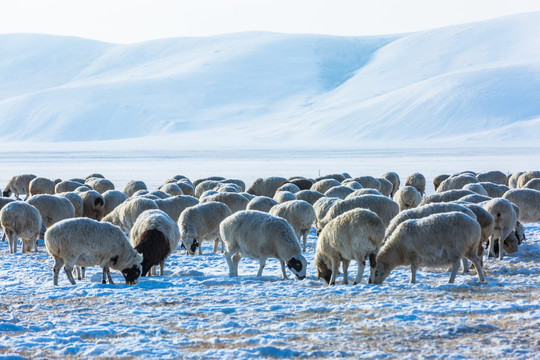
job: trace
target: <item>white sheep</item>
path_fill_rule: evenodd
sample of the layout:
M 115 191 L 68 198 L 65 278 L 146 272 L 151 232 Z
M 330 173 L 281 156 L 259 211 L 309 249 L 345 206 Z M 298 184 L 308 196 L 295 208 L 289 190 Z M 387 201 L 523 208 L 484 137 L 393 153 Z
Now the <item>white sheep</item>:
M 434 189 L 436 192 L 438 188 L 442 182 L 450 177 L 451 175 L 446 174 L 442 174 L 434 177 L 432 182 L 434 187 Z
M 219 193 L 209 196 L 202 198 L 200 202 L 203 203 L 214 201 L 219 202 L 226 204 L 233 214 L 234 213 L 243 210 L 245 210 L 249 201 L 245 197 L 238 193 L 224 192 L 226 193 Z
M 315 210 L 312 205 L 305 201 L 299 200 L 295 200 L 276 205 L 270 209 L 269 214 L 284 218 L 292 227 L 300 243 L 301 241 L 303 245 L 303 251 L 306 251 L 306 244 L 309 232 L 313 223 L 315 222 L 316 218 Z
M 247 210 L 236 213 L 224 220 L 220 226 L 220 232 L 226 248 L 225 255 L 229 269 L 229 276 L 238 276 L 238 264 L 242 256 L 259 261 L 259 268 L 257 276 L 261 276 L 268 258 L 275 258 L 280 261 L 283 279 L 287 279 L 285 264 L 300 279 L 304 279 L 306 275 L 307 261 L 302 255 L 300 245 L 291 226 L 282 218 L 258 211 Z
M 89 180 L 93 178 L 99 178 L 103 179 L 105 178 L 102 174 L 98 173 L 94 173 L 90 174 L 83 179 L 86 180 L 84 181 Z
M 195 186 L 193 187 L 195 187 L 199 185 L 202 182 L 210 180 L 213 181 L 220 182 L 226 179 L 224 177 L 216 176 L 210 176 L 212 177 L 200 178 L 202 179 L 197 179 L 191 183 Z
M 399 205 L 399 210 L 401 211 L 417 207 L 422 201 L 422 196 L 415 187 L 410 186 L 406 186 L 397 190 L 392 199 Z
M 218 202 L 206 202 L 185 209 L 181 214 L 178 220 L 178 225 L 180 230 L 182 243 L 189 253 L 194 253 L 199 247 L 198 254 L 202 255 L 202 244 L 203 240 L 210 241 L 214 241 L 213 251 L 217 252 L 220 239 L 219 224 L 226 218 L 232 214 L 231 210 L 224 203 Z
M 300 191 L 305 190 L 310 190 L 313 185 L 316 182 L 313 180 L 301 177 L 296 177 L 298 178 L 289 178 L 288 182 L 293 184 L 297 186 L 300 190 Z
M 489 182 L 497 184 L 506 185 L 508 184 L 506 174 L 500 171 L 488 171 L 490 172 L 480 173 L 476 175 L 477 179 L 481 182 Z
M 219 181 L 211 180 L 206 180 L 197 184 L 195 188 L 195 197 L 199 198 L 200 199 L 203 194 L 204 193 L 209 190 L 214 190 L 214 188 L 218 186 L 220 183 Z
M 250 201 L 256 197 L 255 195 L 247 193 L 248 192 L 241 192 L 240 194 L 245 197 L 248 201 Z
M 416 273 L 419 266 L 438 267 L 452 265 L 452 272 L 448 283 L 453 283 L 459 269 L 461 259 L 465 257 L 475 264 L 479 280 L 483 283 L 484 277 L 480 260 L 477 254 L 477 250 L 481 239 L 481 228 L 478 222 L 465 214 L 457 212 L 451 212 L 431 215 L 424 218 L 408 220 L 400 224 L 381 248 L 377 255 L 375 268 L 372 281 L 376 284 L 381 284 L 390 274 L 393 269 L 402 265 L 411 267 L 411 283 L 416 283 Z
M 242 188 L 238 185 L 233 183 L 219 183 L 213 190 L 217 191 L 219 193 L 240 193 L 242 192 Z
M 137 191 L 142 190 L 147 190 L 147 188 L 146 184 L 142 181 L 135 180 L 131 180 L 123 187 L 122 192 L 124 193 L 129 197 L 133 196 Z
M 351 179 L 350 175 L 346 174 L 347 173 L 339 174 L 335 173 L 337 174 L 330 174 L 322 176 L 317 177 L 315 180 L 317 182 L 322 180 L 331 179 L 337 180 L 340 183 L 347 179 Z
M 407 177 L 405 184 L 407 186 L 412 186 L 416 188 L 421 195 L 425 195 L 426 180 L 424 176 L 420 173 L 413 173 Z
M 29 192 L 30 196 L 41 194 L 51 194 L 51 195 L 55 193 L 55 189 L 56 183 L 48 178 L 40 177 L 36 177 L 30 181 L 29 186 Z
M 325 193 L 333 187 L 340 186 L 341 184 L 338 180 L 331 178 L 327 179 L 323 179 L 318 181 L 311 186 L 310 190 L 316 191 L 320 192 L 324 194 Z
M 519 176 L 517 183 L 517 188 L 521 188 L 529 181 L 534 178 L 540 178 L 540 171 L 528 171 Z
M 128 239 L 121 229 L 116 226 L 86 218 L 76 218 L 61 221 L 49 228 L 45 234 L 45 244 L 47 251 L 55 261 L 53 269 L 53 284 L 58 286 L 58 278 L 60 270 L 63 266 L 68 279 L 72 285 L 76 283 L 72 275 L 74 265 L 85 267 L 99 265 L 102 269 L 102 283 L 105 284 L 108 276 L 109 283 L 113 284 L 109 268 L 121 271 L 128 285 L 138 284 L 142 269 L 141 263 L 143 259 L 141 255 L 134 250 L 130 244 Z
M 116 190 L 106 190 L 102 195 L 105 203 L 104 208 L 103 216 L 107 215 L 111 212 L 118 206 L 128 199 L 128 195 L 123 192 Z
M 361 184 L 356 181 L 355 181 L 352 179 L 345 179 L 341 184 L 354 190 L 362 189 L 363 187 Z
M 381 183 L 375 178 L 372 176 L 359 176 L 361 177 L 356 177 L 352 179 L 362 185 L 363 188 L 367 188 L 374 189 L 378 191 L 380 191 L 381 187 Z
M 189 179 L 180 179 L 182 180 L 178 180 L 176 183 L 180 188 L 184 194 L 184 195 L 193 196 L 195 195 L 195 188 Z
M 319 225 L 319 221 L 323 221 L 322 220 L 335 203 L 344 201 L 338 198 L 334 198 L 322 197 L 316 201 L 313 206 L 316 216 L 315 226 L 319 232 L 323 228 Z
M 159 209 L 166 213 L 173 221 L 177 222 L 179 218 L 181 213 L 187 208 L 199 204 L 199 200 L 192 196 L 184 195 L 179 196 L 174 196 L 170 198 L 164 199 L 160 199 L 154 200 Z
M 25 174 L 21 175 L 17 175 L 12 177 L 8 182 L 3 192 L 3 197 L 10 197 L 13 192 L 16 199 L 20 200 L 20 195 L 26 195 L 25 200 L 29 197 L 29 185 L 32 180 L 37 177 L 36 175 L 30 174 Z
M 494 231 L 489 241 L 489 255 L 494 255 L 494 250 L 496 235 L 498 235 L 499 243 L 498 241 L 499 249 L 499 260 L 503 260 L 503 242 L 516 227 L 518 218 L 513 206 L 511 202 L 506 199 L 500 198 L 496 198 L 481 204 L 494 218 Z
M 385 227 L 382 221 L 374 212 L 364 209 L 354 209 L 341 215 L 330 221 L 321 233 L 318 239 L 314 263 L 317 268 L 318 278 L 322 278 L 330 285 L 335 285 L 336 277 L 338 273 L 340 263 L 343 263 L 343 271 L 344 283 L 348 285 L 348 267 L 351 260 L 356 260 L 358 264 L 358 271 L 354 283 L 355 285 L 361 282 L 365 266 L 365 261 L 369 256 L 371 267 L 375 265 L 374 259 L 379 247 L 383 240 L 385 232 Z
M 276 202 L 281 203 L 287 202 L 290 201 L 297 200 L 296 195 L 288 191 L 277 191 L 274 196 L 273 198 Z
M 82 217 L 83 215 L 83 201 L 80 195 L 74 192 L 66 192 L 64 193 L 57 193 L 56 196 L 67 198 L 72 204 L 74 206 L 75 212 L 75 217 Z
M 521 188 L 523 189 L 512 189 L 505 193 L 502 197 L 508 200 L 519 207 L 519 214 L 518 218 L 519 222 L 524 223 L 533 223 L 540 222 L 540 191 L 532 189 Z
M 147 194 L 152 195 L 153 195 L 161 199 L 171 198 L 171 195 L 163 191 L 159 190 L 154 190 L 152 191 Z
M 383 196 L 383 194 L 379 191 L 375 189 L 371 188 L 361 188 L 363 189 L 358 189 L 349 194 L 345 199 L 349 199 L 360 196 L 367 195 L 378 195 Z
M 288 182 L 279 187 L 276 191 L 276 193 L 280 191 L 287 191 L 292 193 L 295 194 L 300 191 L 300 188 L 296 185 L 292 183 Z
M 246 210 L 256 210 L 264 212 L 269 212 L 270 210 L 273 206 L 278 204 L 278 202 L 271 198 L 266 196 L 256 196 L 255 198 L 249 201 L 246 207 Z
M 75 209 L 70 200 L 64 197 L 46 194 L 42 194 L 38 195 L 32 196 L 27 200 L 27 203 L 37 208 L 40 214 L 43 226 L 41 235 L 43 235 L 45 229 L 62 220 L 75 217 Z
M 522 171 L 511 174 L 508 180 L 508 186 L 511 188 L 517 188 L 517 183 L 520 176 L 526 172 Z
M 450 190 L 458 189 L 462 189 L 465 185 L 473 183 L 479 183 L 479 180 L 473 175 L 467 173 L 465 174 L 461 174 L 452 176 L 441 182 L 436 191 L 438 193 Z
M 449 202 L 454 201 L 469 195 L 479 195 L 474 192 L 469 190 L 463 189 L 456 189 L 452 190 L 449 190 L 424 197 L 420 205 L 420 206 L 432 203 L 443 202 Z
M 489 196 L 488 193 L 484 187 L 479 183 L 470 183 L 463 186 L 463 189 L 470 190 L 482 196 Z
M 491 200 L 491 197 L 477 194 L 472 194 L 474 195 L 467 195 L 458 199 L 460 201 L 476 204 Z
M 14 201 L 6 204 L 0 211 L 0 224 L 2 225 L 4 236 L 7 236 L 11 254 L 17 253 L 17 242 L 20 237 L 22 243 L 22 252 L 24 253 L 32 250 L 37 251 L 36 244 L 36 240 L 42 227 L 42 222 L 40 214 L 37 208 L 31 205 L 21 201 Z
M 103 217 L 105 202 L 103 196 L 94 190 L 90 190 L 85 192 L 79 193 L 83 201 L 83 216 L 86 217 L 100 221 Z
M 175 183 L 167 183 L 163 185 L 158 189 L 170 195 L 174 196 L 185 195 L 180 187 L 180 186 Z
M 524 189 L 528 189 L 539 190 L 540 192 L 540 178 L 534 178 L 530 180 L 523 186 Z
M 86 179 L 85 184 L 90 186 L 96 191 L 101 194 L 105 193 L 107 191 L 116 189 L 114 185 L 110 180 L 102 178 L 91 178 L 87 180 Z
M 396 191 L 399 189 L 400 185 L 400 180 L 399 175 L 395 172 L 387 172 L 383 174 L 382 177 L 391 182 L 393 186 L 392 191 L 390 194 L 390 197 L 393 197 Z
M 302 200 L 306 201 L 311 204 L 314 205 L 316 201 L 323 197 L 325 197 L 325 195 L 317 191 L 309 190 L 302 190 L 295 194 L 298 200 Z
M 84 185 L 84 183 L 74 181 L 70 180 L 65 180 L 67 181 L 62 181 L 56 184 L 55 187 L 55 193 L 73 192 L 74 191 L 79 187 Z
M 324 195 L 328 197 L 337 197 L 341 199 L 345 199 L 348 195 L 355 191 L 351 188 L 347 186 L 341 185 L 340 186 L 336 186 L 331 188 L 327 191 L 326 191 Z
M 264 196 L 273 197 L 277 189 L 287 181 L 287 179 L 282 177 L 270 177 L 266 178 L 260 178 L 256 179 L 246 191 L 251 194 L 259 196 Z
M 131 197 L 116 208 L 101 220 L 105 222 L 108 222 L 120 227 L 125 233 L 129 233 L 140 214 L 147 210 L 151 210 L 158 209 L 157 204 L 152 200 L 140 197 Z
M 502 197 L 502 195 L 510 189 L 508 186 L 489 182 L 479 182 L 481 183 L 477 183 L 482 186 L 486 191 L 488 196 L 493 198 L 498 197 Z
M 381 186 L 381 187 L 379 191 L 385 196 L 391 197 L 390 196 L 393 192 L 393 185 L 390 181 L 385 178 L 381 177 L 382 178 L 375 178 L 380 182 Z
M 160 275 L 163 276 L 164 266 L 165 261 L 169 255 L 177 249 L 180 239 L 180 233 L 177 223 L 170 218 L 166 213 L 160 210 L 146 210 L 139 216 L 130 232 L 130 242 L 134 249 L 143 256 L 141 276 L 154 275 L 156 266 L 160 264 Z M 154 271 L 149 271 L 153 268 Z
M 244 192 L 246 189 L 246 187 L 245 182 L 239 179 L 225 179 L 220 181 L 220 182 L 224 184 L 234 184 L 240 187 L 240 192 Z

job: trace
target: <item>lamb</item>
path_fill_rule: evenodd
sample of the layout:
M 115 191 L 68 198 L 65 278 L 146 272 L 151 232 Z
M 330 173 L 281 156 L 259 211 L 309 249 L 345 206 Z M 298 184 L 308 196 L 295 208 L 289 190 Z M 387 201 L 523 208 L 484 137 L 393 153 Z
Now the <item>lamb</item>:
M 109 180 L 102 178 L 91 178 L 87 180 L 86 180 L 85 184 L 90 186 L 96 191 L 101 194 L 105 193 L 105 192 L 110 190 L 114 190 L 115 188 L 114 184 Z
M 62 220 L 75 217 L 75 209 L 71 202 L 67 198 L 46 194 L 41 194 L 30 197 L 26 202 L 38 209 L 42 222 L 43 227 L 40 236 L 42 236 L 45 229 Z
M 420 206 L 432 203 L 441 202 L 449 202 L 457 200 L 465 196 L 470 195 L 478 195 L 474 192 L 469 190 L 463 189 L 457 190 L 450 190 L 434 194 L 424 197 L 420 205 Z
M 59 194 L 57 193 L 71 192 L 83 185 L 85 184 L 79 182 L 68 180 L 66 181 L 62 181 L 56 184 L 55 187 L 55 193 Z
M 226 248 L 225 255 L 229 269 L 229 276 L 238 276 L 238 263 L 243 256 L 253 259 L 259 260 L 259 268 L 257 276 L 261 276 L 268 258 L 276 258 L 280 261 L 283 279 L 287 279 L 285 264 L 301 280 L 306 277 L 307 260 L 302 256 L 300 245 L 296 238 L 293 228 L 284 219 L 262 212 L 251 210 L 245 210 L 230 216 L 221 223 L 220 230 Z
M 378 191 L 380 191 L 381 187 L 381 183 L 375 178 L 371 176 L 362 176 L 352 179 L 355 181 L 361 184 L 363 188 L 369 188 L 374 189 Z
M 400 180 L 399 175 L 395 172 L 387 172 L 382 175 L 382 178 L 384 178 L 392 183 L 393 187 L 389 197 L 392 197 L 392 199 L 394 195 L 399 188 L 400 186 Z
M 489 182 L 479 182 L 481 183 L 477 183 L 482 186 L 486 191 L 488 196 L 493 198 L 498 197 L 502 197 L 502 195 L 510 189 L 509 187 L 504 185 L 496 184 Z
M 179 196 L 174 196 L 170 198 L 154 200 L 159 209 L 166 213 L 173 221 L 177 222 L 179 218 L 181 213 L 187 208 L 199 204 L 199 200 L 192 196 L 184 195 Z
M 296 196 L 292 193 L 288 191 L 279 191 L 277 192 L 276 192 L 273 198 L 276 202 L 281 203 L 287 202 L 290 201 L 297 200 Z
M 72 275 L 74 265 L 85 267 L 99 265 L 102 269 L 102 284 L 106 284 L 106 275 L 110 284 L 114 284 L 110 272 L 110 268 L 121 271 L 128 285 L 133 285 L 138 283 L 142 270 L 141 264 L 143 257 L 133 249 L 128 239 L 117 226 L 86 218 L 76 218 L 61 221 L 49 228 L 45 234 L 45 244 L 47 251 L 55 261 L 53 269 L 53 284 L 58 286 L 58 278 L 60 270 L 63 266 L 68 279 L 72 285 L 76 283 Z
M 55 193 L 55 189 L 56 183 L 49 179 L 42 177 L 36 177 L 30 181 L 29 186 L 29 192 L 30 196 L 41 194 L 49 194 L 51 195 Z
M 391 182 L 384 178 L 376 178 L 381 184 L 380 192 L 385 196 L 388 196 L 388 198 L 393 191 L 393 185 Z
M 434 189 L 436 192 L 438 188 L 442 182 L 450 177 L 451 175 L 446 174 L 442 174 L 434 177 L 433 182 Z
M 499 260 L 503 260 L 503 243 L 504 241 L 515 227 L 518 219 L 515 211 L 511 202 L 506 199 L 500 198 L 495 198 L 483 204 L 484 209 L 488 211 L 494 218 L 494 231 L 489 242 L 489 255 L 494 255 L 495 235 L 498 234 L 499 256 Z
M 327 191 L 324 195 L 328 197 L 337 197 L 341 199 L 345 199 L 348 195 L 355 191 L 351 188 L 346 186 L 340 185 L 341 186 L 337 186 L 333 187 Z
M 464 189 L 470 190 L 480 195 L 485 196 L 489 196 L 488 193 L 484 187 L 479 183 L 470 183 L 463 186 L 463 190 Z
M 160 275 L 163 276 L 164 266 L 165 261 L 170 254 L 177 249 L 180 239 L 180 233 L 177 224 L 167 214 L 160 210 L 146 210 L 137 219 L 130 232 L 130 242 L 134 249 L 143 256 L 141 276 L 146 276 L 148 272 L 152 276 L 156 271 L 150 271 L 151 269 L 155 270 L 155 266 L 160 265 Z
M 107 215 L 111 212 L 118 206 L 129 198 L 125 193 L 117 190 L 108 190 L 102 194 L 105 203 L 104 208 L 103 216 Z
M 90 190 L 79 194 L 83 200 L 83 216 L 86 217 L 97 220 L 101 220 L 103 216 L 104 211 L 105 203 L 103 196 L 94 190 Z
M 249 201 L 246 207 L 246 210 L 256 210 L 264 212 L 269 212 L 270 210 L 273 206 L 278 204 L 278 202 L 273 199 L 269 197 L 263 196 L 258 196 L 253 199 Z
M 182 195 L 184 194 L 181 188 L 175 183 L 167 183 L 163 185 L 158 189 L 170 195 L 175 196 Z
M 316 218 L 315 210 L 311 204 L 301 200 L 295 200 L 276 205 L 270 209 L 269 214 L 284 218 L 292 227 L 299 241 L 303 241 L 303 251 L 306 252 L 306 244 L 309 232 L 313 223 L 315 222 Z
M 478 222 L 465 214 L 457 212 L 430 215 L 424 218 L 408 220 L 400 224 L 381 248 L 376 257 L 376 263 L 372 281 L 376 284 L 381 284 L 390 274 L 395 267 L 402 265 L 411 265 L 411 283 L 416 283 L 416 272 L 419 266 L 435 267 L 452 265 L 452 272 L 448 283 L 453 283 L 457 274 L 460 265 L 460 261 L 464 256 L 475 265 L 480 283 L 484 281 L 484 276 L 477 252 L 481 237 L 481 228 Z
M 42 222 L 40 214 L 37 208 L 31 205 L 21 201 L 11 201 L 0 209 L 0 220 L 5 236 L 7 236 L 11 254 L 17 253 L 17 240 L 20 238 L 22 242 L 22 252 L 24 253 L 32 250 L 37 251 L 36 244 L 36 240 L 42 227 Z
M 348 285 L 348 267 L 351 260 L 356 260 L 358 264 L 358 271 L 353 285 L 360 283 L 363 275 L 365 264 L 365 260 L 369 257 L 372 268 L 375 263 L 374 259 L 379 247 L 383 240 L 385 232 L 385 227 L 382 221 L 374 212 L 364 209 L 354 209 L 341 215 L 330 221 L 321 233 L 318 239 L 314 263 L 317 268 L 318 278 L 322 278 L 330 285 L 335 285 L 336 278 L 340 263 L 343 262 L 343 269 L 344 283 Z
M 317 191 L 318 191 L 324 194 L 325 193 L 333 187 L 340 186 L 341 184 L 340 182 L 334 179 L 324 179 L 314 183 L 310 190 Z
M 424 176 L 420 173 L 413 173 L 407 177 L 405 185 L 408 186 L 412 186 L 416 188 L 421 195 L 425 195 L 426 180 Z
M 437 188 L 436 192 L 439 193 L 450 190 L 458 189 L 462 189 L 465 185 L 473 183 L 479 183 L 479 181 L 475 176 L 468 174 L 459 174 L 461 175 L 452 176 L 442 182 Z
M 201 203 L 204 203 L 213 201 L 220 202 L 226 204 L 233 214 L 234 213 L 243 210 L 245 210 L 249 201 L 245 197 L 238 193 L 218 193 L 201 199 Z
M 199 248 L 198 255 L 202 255 L 202 240 L 214 241 L 213 251 L 217 252 L 220 239 L 219 224 L 226 218 L 232 214 L 231 210 L 224 203 L 212 201 L 196 205 L 188 208 L 182 212 L 178 220 L 178 224 L 180 231 L 182 243 L 189 253 L 194 253 Z
M 477 174 L 477 179 L 481 182 L 489 182 L 502 185 L 507 185 L 508 183 L 506 174 L 500 171 L 489 171 L 489 172 Z
M 314 205 L 317 200 L 323 197 L 325 197 L 325 195 L 317 191 L 309 190 L 302 190 L 295 194 L 298 200 L 302 200 L 306 201 L 311 204 Z
M 25 200 L 27 200 L 29 196 L 29 185 L 32 180 L 37 177 L 36 175 L 30 174 L 25 174 L 21 175 L 17 175 L 12 177 L 8 182 L 3 192 L 3 197 L 10 197 L 13 192 L 16 199 L 20 201 L 20 195 L 26 195 Z
M 405 186 L 397 191 L 392 199 L 399 205 L 399 211 L 403 211 L 409 209 L 417 207 L 421 203 L 422 199 L 422 195 L 412 186 Z
M 147 210 L 155 210 L 159 208 L 153 200 L 139 197 L 134 197 L 124 202 L 117 207 L 110 213 L 102 219 L 102 221 L 111 223 L 121 228 L 125 233 L 129 233 L 140 214 Z
M 534 178 L 540 178 L 540 171 L 528 171 L 519 176 L 517 183 L 517 188 L 521 188 L 529 181 Z
M 511 188 L 517 188 L 517 183 L 520 176 L 525 173 L 524 171 L 520 171 L 520 172 L 513 173 L 508 179 L 508 186 Z
M 55 195 L 57 196 L 67 198 L 72 204 L 74 206 L 75 212 L 75 217 L 82 217 L 83 215 L 83 201 L 80 195 L 74 192 L 67 192 L 63 193 L 59 193 Z
M 131 180 L 123 187 L 122 192 L 126 194 L 129 197 L 133 196 L 137 191 L 142 190 L 147 190 L 147 188 L 146 184 L 142 181 Z
M 363 188 L 354 191 L 348 195 L 347 196 L 345 199 L 349 199 L 360 196 L 367 195 L 378 195 L 383 196 L 383 194 L 379 191 L 375 189 L 371 188 Z
M 529 180 L 523 187 L 524 189 L 528 189 L 539 190 L 540 192 L 540 178 L 536 178 Z
M 518 218 L 519 222 L 524 223 L 533 223 L 540 222 L 540 191 L 532 189 L 521 188 L 523 189 L 512 189 L 505 193 L 502 197 L 506 199 L 519 207 L 519 214 Z
M 258 196 L 264 196 L 273 197 L 277 189 L 287 181 L 287 179 L 280 177 L 269 177 L 267 178 L 259 178 L 255 180 L 252 184 L 246 191 L 251 194 Z

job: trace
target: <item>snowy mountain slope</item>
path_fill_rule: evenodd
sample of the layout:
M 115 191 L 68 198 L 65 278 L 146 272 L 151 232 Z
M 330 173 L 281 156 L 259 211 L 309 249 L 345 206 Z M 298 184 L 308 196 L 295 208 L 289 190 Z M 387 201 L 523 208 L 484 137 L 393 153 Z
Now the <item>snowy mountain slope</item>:
M 540 12 L 404 35 L 365 38 L 263 33 L 243 33 L 203 38 L 167 39 L 127 45 L 115 45 L 81 39 L 38 35 L 0 35 L 0 140 L 66 141 L 107 140 L 163 136 L 171 143 L 191 147 L 204 142 L 235 147 L 280 145 L 295 146 L 311 141 L 326 147 L 342 146 L 410 144 L 418 141 L 478 144 L 501 141 L 522 146 L 536 141 L 534 134 L 540 132 Z

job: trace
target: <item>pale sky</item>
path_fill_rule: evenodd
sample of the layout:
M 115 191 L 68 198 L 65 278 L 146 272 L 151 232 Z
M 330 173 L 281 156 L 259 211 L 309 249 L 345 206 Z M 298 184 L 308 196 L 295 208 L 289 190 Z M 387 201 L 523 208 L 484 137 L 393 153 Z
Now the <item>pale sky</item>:
M 540 1 L 536 0 L 193 0 L 189 1 L 177 0 L 2 0 L 0 7 L 0 34 L 13 33 L 40 33 L 75 36 L 117 43 L 129 43 L 154 39 L 187 36 L 202 36 L 245 31 L 271 31 L 287 33 L 310 33 L 359 36 L 409 32 L 493 18 L 518 13 L 540 11 Z

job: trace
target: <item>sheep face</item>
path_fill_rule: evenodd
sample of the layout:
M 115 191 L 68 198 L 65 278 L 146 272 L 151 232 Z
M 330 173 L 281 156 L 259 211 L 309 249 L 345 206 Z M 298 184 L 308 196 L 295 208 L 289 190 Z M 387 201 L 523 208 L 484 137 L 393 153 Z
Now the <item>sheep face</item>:
M 4 191 L 3 192 L 3 197 L 10 197 L 12 192 L 10 191 L 12 190 L 8 189 Z
M 388 277 L 390 273 L 393 269 L 387 264 L 381 263 L 383 262 L 378 261 L 375 266 L 374 268 L 373 277 L 373 283 L 378 285 L 382 284 L 384 280 Z M 371 278 L 370 281 L 371 283 Z
M 303 280 L 306 276 L 307 262 L 305 258 L 301 255 L 300 254 L 298 255 L 294 255 L 287 263 L 287 265 L 291 271 L 298 279 Z
M 184 238 L 186 239 L 182 239 L 182 244 L 189 254 L 194 254 L 196 251 L 198 246 L 200 246 L 200 245 L 196 238 Z
M 121 272 L 125 279 L 127 285 L 134 285 L 138 283 L 142 272 L 142 268 L 141 264 L 136 264 L 129 268 L 123 269 Z

